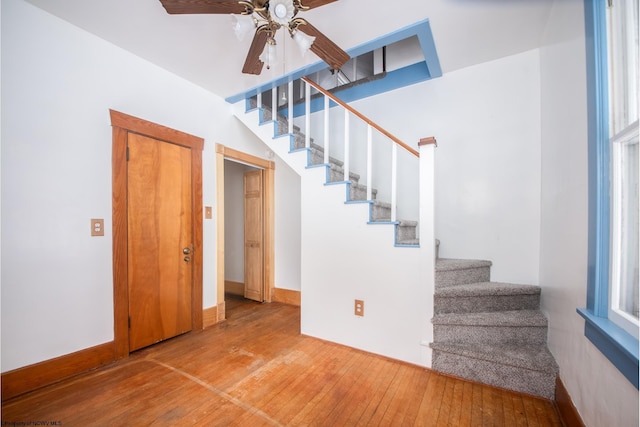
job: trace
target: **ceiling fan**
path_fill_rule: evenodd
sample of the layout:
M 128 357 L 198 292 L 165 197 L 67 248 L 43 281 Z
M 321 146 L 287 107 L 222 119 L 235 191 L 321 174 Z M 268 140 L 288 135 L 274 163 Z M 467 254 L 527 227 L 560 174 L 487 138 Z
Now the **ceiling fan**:
M 256 30 L 242 72 L 248 74 L 260 74 L 265 63 L 268 69 L 273 63 L 275 58 L 275 34 L 280 27 L 285 27 L 296 42 L 303 50 L 309 49 L 328 64 L 333 70 L 338 70 L 351 58 L 348 54 L 317 29 L 304 19 L 297 17 L 298 13 L 336 1 L 337 0 L 303 0 L 285 0 L 159 0 L 169 14 L 237 14 L 241 15 L 236 24 L 236 33 Z

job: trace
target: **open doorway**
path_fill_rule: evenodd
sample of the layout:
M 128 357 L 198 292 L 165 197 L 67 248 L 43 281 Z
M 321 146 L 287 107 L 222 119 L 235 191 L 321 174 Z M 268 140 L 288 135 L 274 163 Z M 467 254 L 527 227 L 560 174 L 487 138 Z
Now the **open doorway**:
M 263 239 L 264 230 L 262 218 L 263 194 L 263 170 L 247 164 L 225 159 L 224 167 L 225 193 L 225 301 L 230 295 L 241 297 L 260 302 L 264 302 L 263 275 L 264 248 Z
M 218 144 L 216 148 L 217 212 L 217 243 L 218 247 L 217 264 L 218 321 L 226 318 L 226 302 L 225 293 L 246 297 L 263 302 L 271 302 L 274 283 L 274 162 L 259 158 Z M 260 231 L 251 235 L 256 230 Z

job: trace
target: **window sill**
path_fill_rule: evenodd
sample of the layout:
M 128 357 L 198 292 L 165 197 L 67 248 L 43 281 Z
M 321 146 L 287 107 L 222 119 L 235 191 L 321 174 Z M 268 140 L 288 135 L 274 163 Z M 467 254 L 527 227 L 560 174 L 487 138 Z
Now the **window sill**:
M 599 317 L 595 316 L 591 310 L 585 309 L 577 309 L 577 311 L 585 320 L 585 335 L 617 368 L 638 390 L 639 384 L 639 342 L 635 338 L 606 318 Z

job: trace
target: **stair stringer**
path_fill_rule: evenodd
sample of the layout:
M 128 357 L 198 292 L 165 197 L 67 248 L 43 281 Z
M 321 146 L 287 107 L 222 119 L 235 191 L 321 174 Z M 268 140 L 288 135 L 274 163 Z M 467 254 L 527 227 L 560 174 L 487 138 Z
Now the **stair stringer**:
M 347 203 L 349 187 L 346 183 L 327 183 L 327 165 L 307 166 L 308 150 L 291 150 L 291 137 L 287 135 L 276 135 L 277 123 L 272 121 L 260 123 L 261 115 L 259 108 L 246 112 L 244 101 L 233 105 L 234 115 L 254 133 L 301 177 L 301 333 L 426 367 L 431 367 L 432 350 L 421 343 L 432 341 L 433 329 L 430 320 L 433 315 L 434 249 L 432 245 L 413 246 L 411 250 L 394 244 L 396 223 L 369 225 L 371 203 Z M 420 227 L 420 239 L 434 241 L 433 227 Z M 354 316 L 354 302 L 357 298 L 365 302 L 364 316 Z M 433 223 L 432 213 L 424 223 Z

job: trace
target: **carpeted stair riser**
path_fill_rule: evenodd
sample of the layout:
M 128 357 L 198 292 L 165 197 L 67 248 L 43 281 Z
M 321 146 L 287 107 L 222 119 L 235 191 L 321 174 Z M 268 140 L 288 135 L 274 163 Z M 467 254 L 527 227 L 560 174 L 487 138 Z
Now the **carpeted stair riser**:
M 371 203 L 370 212 L 370 222 L 387 222 L 391 220 L 391 208 L 390 204 L 383 202 L 379 201 L 375 201 Z
M 444 313 L 435 315 L 432 321 L 434 328 L 434 343 L 483 344 L 491 343 L 496 344 L 539 344 L 546 343 L 547 333 L 547 320 L 539 310 L 518 310 L 512 311 L 481 313 Z
M 546 342 L 547 331 L 545 327 L 520 327 L 486 326 L 449 325 L 434 325 L 434 342 L 443 343 L 489 344 L 497 344 L 516 343 L 520 344 L 541 343 Z
M 315 165 L 324 164 L 324 151 L 323 147 L 317 146 L 316 144 L 312 144 L 311 148 L 310 159 L 309 158 L 310 164 Z M 329 163 L 332 167 L 334 169 L 344 174 L 343 162 L 330 156 L 329 159 Z M 359 181 L 360 177 L 359 175 L 352 172 L 350 172 L 350 177 L 352 180 Z M 345 180 L 341 176 L 340 181 Z M 302 149 L 304 146 L 304 140 L 303 142 Z
M 349 201 L 363 201 L 367 200 L 367 190 L 366 186 L 355 183 L 348 183 L 349 191 Z M 375 199 L 373 190 L 372 192 L 372 198 Z
M 292 147 L 290 147 L 291 150 L 295 150 L 302 149 L 306 147 L 305 135 L 302 134 L 298 132 L 294 132 L 292 140 Z
M 342 166 L 338 166 L 334 163 L 330 163 L 328 167 L 329 176 L 328 177 L 328 182 L 344 182 L 344 170 Z M 349 176 L 350 180 L 349 182 L 356 184 L 359 184 L 360 175 L 350 172 Z M 371 193 L 377 193 L 377 190 L 373 189 Z M 323 164 L 322 162 L 315 164 Z M 361 186 L 364 187 L 366 190 L 366 186 Z
M 433 353 L 432 366 L 434 370 L 456 376 L 506 389 L 543 397 L 552 400 L 555 393 L 556 374 L 521 368 L 463 356 L 456 354 L 441 352 L 434 349 Z
M 436 263 L 435 282 L 436 287 L 445 287 L 471 283 L 488 282 L 490 279 L 490 272 L 491 262 L 487 261 L 476 261 L 474 260 L 468 261 L 445 259 L 438 259 Z
M 417 244 L 417 227 L 418 223 L 414 221 L 400 221 L 396 226 L 396 241 L 400 243 L 405 242 L 412 242 L 412 244 Z
M 434 313 L 461 313 L 527 310 L 539 310 L 540 288 L 536 286 L 513 285 L 501 283 L 484 282 L 470 284 L 436 288 L 434 296 Z
M 545 344 L 521 345 L 511 345 L 507 344 L 499 346 L 494 346 L 482 344 L 478 345 L 466 345 L 443 343 L 432 343 L 431 348 L 442 353 L 449 353 L 457 355 L 501 364 L 510 366 L 552 374 L 557 373 L 558 367 L 552 355 L 549 351 Z

